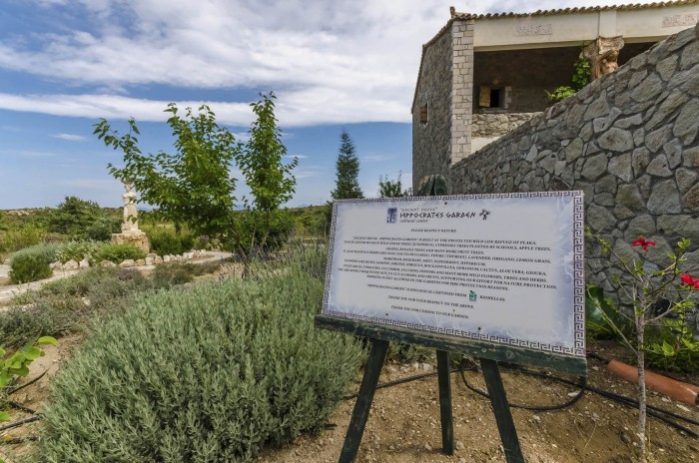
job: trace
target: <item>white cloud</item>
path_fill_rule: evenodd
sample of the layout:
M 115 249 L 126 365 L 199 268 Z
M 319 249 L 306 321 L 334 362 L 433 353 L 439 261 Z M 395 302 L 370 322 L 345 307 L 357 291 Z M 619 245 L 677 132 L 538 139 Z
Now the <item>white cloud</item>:
M 65 133 L 58 133 L 58 134 L 51 135 L 55 138 L 68 141 L 83 141 L 87 138 L 81 135 Z
M 130 116 L 145 120 L 162 120 L 163 102 L 128 97 L 128 92 L 134 85 L 157 84 L 188 88 L 274 88 L 279 96 L 279 119 L 284 126 L 382 121 L 409 122 L 411 97 L 416 78 L 422 44 L 430 39 L 448 19 L 451 0 L 426 0 L 419 2 L 407 0 L 336 0 L 275 0 L 264 4 L 251 0 L 84 0 L 72 2 L 61 0 L 34 0 L 49 13 L 55 8 L 88 22 L 82 30 L 30 31 L 32 40 L 0 40 L 0 67 L 41 76 L 73 86 L 87 85 L 102 89 L 99 94 L 28 95 L 0 94 L 0 108 L 71 116 L 124 118 Z M 468 4 L 470 12 L 503 11 L 524 11 L 584 4 L 611 4 L 616 0 L 482 0 Z M 247 102 L 210 102 L 217 113 L 233 124 L 247 124 L 250 118 Z

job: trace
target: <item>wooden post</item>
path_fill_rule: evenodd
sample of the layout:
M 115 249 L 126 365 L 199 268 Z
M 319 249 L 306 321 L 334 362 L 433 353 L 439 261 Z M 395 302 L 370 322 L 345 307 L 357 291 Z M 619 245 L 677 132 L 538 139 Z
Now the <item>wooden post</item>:
M 522 454 L 516 430 L 509 405 L 503 385 L 498 366 L 496 361 L 487 359 L 481 359 L 481 365 L 499 431 L 504 449 L 507 463 L 524 463 L 525 461 Z
M 379 378 L 381 369 L 385 360 L 389 343 L 383 340 L 371 339 L 372 346 L 360 388 L 339 460 L 339 463 L 351 463 L 355 460 L 363 434 L 373 398 Z
M 438 378 L 439 388 L 440 410 L 442 434 L 442 450 L 445 455 L 454 455 L 454 440 L 451 393 L 450 378 L 450 367 L 449 354 L 447 351 L 437 350 Z

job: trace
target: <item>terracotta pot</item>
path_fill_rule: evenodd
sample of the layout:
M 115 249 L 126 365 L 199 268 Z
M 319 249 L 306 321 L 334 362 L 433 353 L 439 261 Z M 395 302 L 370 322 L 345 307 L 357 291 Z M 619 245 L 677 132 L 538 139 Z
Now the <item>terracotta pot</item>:
M 698 397 L 699 393 L 699 386 L 694 385 L 672 379 L 662 375 L 646 370 L 645 373 L 645 382 L 647 387 L 652 390 L 665 394 L 674 399 L 692 405 L 699 405 Z M 611 360 L 607 366 L 608 371 L 615 375 L 635 384 L 638 384 L 638 371 L 637 367 L 626 364 L 617 360 Z

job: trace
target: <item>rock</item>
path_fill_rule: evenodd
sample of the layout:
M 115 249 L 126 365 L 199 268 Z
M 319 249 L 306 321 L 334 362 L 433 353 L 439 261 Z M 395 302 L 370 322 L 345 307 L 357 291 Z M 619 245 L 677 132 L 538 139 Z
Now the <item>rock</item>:
M 699 177 L 699 172 L 692 170 L 684 168 L 680 168 L 675 171 L 675 176 L 680 192 L 680 193 L 684 193 L 692 187 Z
M 113 262 L 106 260 L 100 262 L 100 266 L 106 268 L 110 268 L 118 266 Z
M 624 235 L 626 240 L 629 241 L 639 236 L 649 236 L 654 233 L 655 233 L 656 229 L 655 221 L 652 216 L 645 214 L 633 218 L 629 223 Z
M 610 193 L 615 194 L 617 187 L 617 182 L 614 176 L 610 175 L 606 175 L 598 180 L 595 184 L 594 189 L 596 193 Z
M 655 157 L 648 165 L 646 169 L 646 172 L 651 175 L 658 177 L 669 177 L 673 175 L 668 165 L 667 157 L 663 154 Z
M 123 268 L 127 268 L 134 267 L 135 265 L 135 261 L 132 259 L 126 259 L 119 264 L 119 267 Z
M 641 102 L 649 100 L 659 94 L 665 86 L 659 76 L 655 74 L 652 74 L 640 82 L 635 88 L 630 81 L 629 88 L 634 88 L 631 91 L 631 97 L 633 100 Z
M 674 139 L 663 145 L 663 150 L 665 153 L 668 160 L 668 164 L 671 169 L 675 169 L 681 164 L 682 160 L 682 154 L 683 150 L 682 145 L 679 139 Z
M 682 200 L 684 206 L 690 210 L 695 211 L 699 211 L 699 183 L 697 183 L 683 195 Z M 675 212 L 673 211 L 667 211 L 670 212 Z
M 79 268 L 82 269 L 86 269 L 90 267 L 90 264 L 88 260 L 86 259 L 84 259 L 79 262 Z
M 684 144 L 688 145 L 696 136 L 699 129 L 699 124 L 696 123 L 699 121 L 699 99 L 693 99 L 683 106 L 673 125 L 673 134 L 683 140 Z
M 155 258 L 148 255 L 145 259 L 145 265 L 150 266 L 151 266 L 155 264 Z
M 163 262 L 163 258 L 160 256 L 156 256 L 154 260 L 154 262 L 156 265 L 164 263 Z
M 632 154 L 632 162 L 631 160 L 633 170 L 636 177 L 640 176 L 645 170 L 649 162 L 650 158 L 650 154 L 646 148 L 642 147 L 634 150 Z
M 677 213 L 681 211 L 679 192 L 675 183 L 674 180 L 666 180 L 656 184 L 652 189 L 650 197 L 647 206 L 649 211 L 654 214 Z M 697 189 L 697 193 L 699 196 L 699 189 Z M 697 203 L 697 207 L 699 208 L 699 203 Z M 696 198 L 699 202 L 699 197 Z
M 605 208 L 592 204 L 587 209 L 587 224 L 594 230 L 598 232 L 603 232 L 614 228 L 616 224 L 616 219 L 612 213 Z
M 607 168 L 607 156 L 605 153 L 601 153 L 588 158 L 585 162 L 584 166 L 582 170 L 582 176 L 589 180 L 595 180 L 601 176 L 605 172 Z
M 623 129 L 627 129 L 633 126 L 639 126 L 643 121 L 641 113 L 617 120 L 614 124 L 614 126 Z
M 135 261 L 135 265 L 138 266 L 142 266 L 146 265 L 146 263 L 145 259 L 139 259 Z
M 464 450 L 465 448 L 465 446 L 463 442 L 457 440 L 455 444 L 456 449 L 459 450 Z
M 645 205 L 640 192 L 637 186 L 629 184 L 619 186 L 616 199 L 617 204 L 625 207 L 632 211 L 642 211 Z
M 677 55 L 672 55 L 662 60 L 656 65 L 656 70 L 660 76 L 662 80 L 667 81 L 671 77 L 674 72 L 676 68 L 678 59 Z
M 567 162 L 571 162 L 577 159 L 582 155 L 583 151 L 583 142 L 581 138 L 575 138 L 564 150 L 565 154 L 565 158 Z
M 69 260 L 63 264 L 63 269 L 66 270 L 75 270 L 79 269 L 79 263 L 74 260 Z
M 163 261 L 164 263 L 168 263 L 172 261 L 172 256 L 170 255 L 167 255 L 163 256 Z
M 699 167 L 699 147 L 695 147 L 697 148 L 688 149 L 683 152 L 683 167 Z
M 608 171 L 622 180 L 626 182 L 631 181 L 633 177 L 631 161 L 631 153 L 626 153 L 621 155 L 612 157 L 608 164 Z
M 58 261 L 50 263 L 49 268 L 52 270 L 61 270 L 63 269 L 63 265 L 61 262 Z
M 618 128 L 619 127 L 612 127 L 600 136 L 598 140 L 599 146 L 603 149 L 619 152 L 623 152 L 632 150 L 634 146 L 633 137 L 630 131 Z
M 662 215 L 657 218 L 657 225 L 658 233 L 665 235 L 688 238 L 694 243 L 699 243 L 699 217 L 693 217 L 689 215 L 684 214 L 680 215 Z

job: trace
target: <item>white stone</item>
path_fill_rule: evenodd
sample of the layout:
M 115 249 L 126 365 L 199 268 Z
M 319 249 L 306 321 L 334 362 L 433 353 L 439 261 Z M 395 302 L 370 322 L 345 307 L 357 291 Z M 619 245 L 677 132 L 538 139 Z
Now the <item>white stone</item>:
M 135 266 L 135 261 L 132 259 L 126 259 L 119 264 L 119 267 L 123 268 L 127 268 Z
M 69 260 L 63 265 L 63 269 L 66 270 L 75 270 L 79 268 L 79 263 L 74 260 Z
M 90 264 L 88 260 L 86 259 L 84 259 L 79 262 L 79 268 L 82 269 L 86 269 L 90 267 Z

